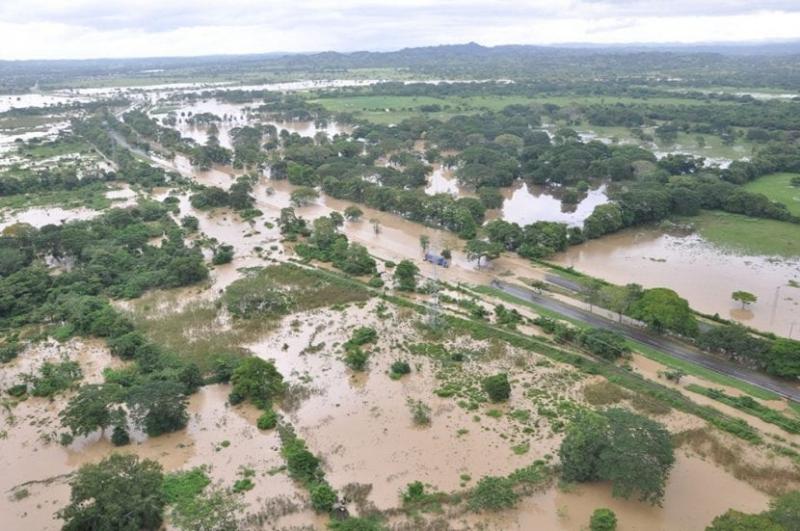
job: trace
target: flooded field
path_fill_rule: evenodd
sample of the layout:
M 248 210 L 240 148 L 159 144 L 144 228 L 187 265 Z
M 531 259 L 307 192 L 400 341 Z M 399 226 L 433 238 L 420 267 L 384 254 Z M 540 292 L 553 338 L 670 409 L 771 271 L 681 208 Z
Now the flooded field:
M 227 208 L 199 209 L 191 205 L 191 182 L 151 189 L 139 184 L 111 183 L 103 197 L 119 207 L 134 205 L 139 198 L 174 201 L 173 221 L 193 215 L 198 226 L 183 235 L 187 246 L 198 245 L 209 269 L 208 279 L 178 288 L 147 291 L 136 299 L 116 298 L 108 302 L 149 339 L 176 356 L 210 365 L 222 351 L 272 361 L 287 383 L 286 391 L 270 405 L 304 442 L 352 515 L 376 514 L 397 529 L 434 529 L 583 531 L 596 507 L 609 507 L 617 513 L 620 530 L 701 530 L 729 507 L 754 513 L 765 509 L 774 490 L 740 476 L 727 464 L 688 445 L 679 449 L 661 507 L 613 497 L 610 483 L 558 484 L 559 449 L 566 428 L 580 409 L 597 406 L 586 395 L 587 385 L 607 382 L 603 372 L 584 369 L 581 349 L 551 340 L 533 321 L 536 309 L 490 296 L 478 296 L 474 287 L 500 277 L 520 281 L 542 280 L 549 270 L 509 253 L 479 268 L 455 234 L 360 205 L 361 219 L 345 221 L 340 230 L 351 242 L 360 243 L 376 261 L 380 288 L 347 302 L 317 301 L 311 310 L 287 307 L 286 312 L 242 319 L 226 302 L 226 289 L 260 269 L 298 263 L 294 241 L 285 241 L 275 221 L 298 187 L 262 172 L 253 178 L 253 218 Z M 115 448 L 109 428 L 60 444 L 64 429 L 58 416 L 75 392 L 71 387 L 50 399 L 27 396 L 20 400 L 5 395 L 0 421 L 0 512 L 4 529 L 59 529 L 56 512 L 69 501 L 69 479 L 84 464 L 98 462 L 117 450 L 158 461 L 166 472 L 204 467 L 212 483 L 230 490 L 246 470 L 253 470 L 253 488 L 242 493 L 241 529 L 325 530 L 329 517 L 313 512 L 308 485 L 290 477 L 278 430 L 255 427 L 262 411 L 247 402 L 233 406 L 228 383 L 208 383 L 189 397 L 186 429 L 151 438 L 130 424 L 131 445 Z M 800 279 L 800 262 L 728 255 L 694 235 L 672 235 L 650 229 L 625 232 L 571 248 L 553 261 L 617 283 L 672 287 L 698 309 L 785 334 L 800 317 L 800 288 L 788 285 Z M 200 144 L 207 143 L 209 122 L 192 118 L 205 113 L 216 115 L 221 146 L 232 148 L 231 130 L 246 125 L 268 125 L 307 137 L 352 133 L 352 126 L 338 123 L 279 122 L 255 110 L 259 103 L 240 105 L 194 95 L 204 90 L 253 89 L 292 91 L 371 85 L 378 80 L 317 80 L 257 85 L 194 83 L 78 90 L 0 100 L 0 105 L 41 105 L 123 95 L 158 119 L 175 112 L 177 131 Z M 0 387 L 4 392 L 38 370 L 45 361 L 74 360 L 83 370 L 82 384 L 104 382 L 104 368 L 122 369 L 137 362 L 116 358 L 101 339 L 54 340 L 43 323 L 43 340 L 29 344 L 0 370 Z M 597 206 L 609 202 L 607 185 L 597 183 L 572 206 L 561 203 L 561 187 L 539 187 L 520 182 L 502 191 L 503 205 L 485 216 L 525 225 L 547 220 L 579 227 Z M 550 474 L 512 510 L 474 513 L 463 502 L 485 476 L 508 477 L 540 460 Z M 419 265 L 422 283 L 431 275 L 442 281 L 442 305 L 434 310 L 470 321 L 476 329 L 437 329 L 438 317 L 412 305 L 434 305 L 434 298 L 422 290 L 406 296 L 394 290 L 394 264 L 407 259 Z M 185 154 L 172 155 L 135 153 L 198 184 L 228 189 L 244 171 L 221 165 L 200 172 Z M 3 211 L 0 232 L 19 222 L 39 227 L 99 216 L 102 211 L 61 206 Z M 416 480 L 449 499 L 436 511 L 418 515 L 404 507 L 401 492 Z M 703 395 L 695 401 L 748 423 L 771 440 L 797 445 L 800 438 Z M 713 428 L 698 416 L 668 405 L 664 411 L 642 413 L 664 424 L 672 435 Z M 476 196 L 458 183 L 454 168 L 435 163 L 424 193 Z M 309 222 L 354 205 L 322 194 L 294 210 Z M 376 337 L 363 347 L 369 357 L 363 370 L 355 370 L 346 360 L 349 342 L 359 327 L 372 327 Z M 790 459 L 721 434 L 732 449 L 753 453 L 753 460 L 790 471 Z M 511 395 L 497 403 L 489 400 L 483 379 L 490 374 L 508 374 Z M 663 366 L 635 354 L 627 367 L 647 380 L 661 381 Z M 422 260 L 425 236 L 432 251 L 452 250 L 451 267 L 438 269 Z M 755 293 L 760 300 L 745 311 L 730 299 L 730 292 L 742 289 Z M 231 245 L 234 255 L 227 264 L 210 263 L 218 244 Z M 667 387 L 687 392 L 686 384 L 712 385 L 698 377 L 687 377 L 682 384 L 668 382 Z M 500 303 L 518 313 L 519 323 L 502 323 Z M 617 401 L 621 407 L 639 411 L 633 391 Z M 150 233 L 146 242 L 164 251 L 166 238 Z M 325 270 L 334 266 L 314 260 L 295 267 Z M 393 374 L 399 361 L 408 363 L 408 374 Z M 611 140 L 582 130 L 582 139 Z M 381 293 L 407 297 L 401 304 Z M 774 408 L 793 414 L 783 401 Z M 522 345 L 535 336 L 537 348 Z M 419 152 L 425 140 L 413 144 Z
M 608 202 L 605 185 L 589 191 L 584 198 L 574 205 L 566 205 L 562 203 L 561 199 L 543 187 L 535 187 L 522 182 L 504 193 L 505 197 L 499 217 L 503 220 L 516 223 L 522 226 L 539 221 L 548 221 L 565 223 L 571 226 L 582 226 L 583 222 L 593 211 L 595 207 Z
M 647 287 L 670 287 L 688 300 L 691 306 L 702 312 L 736 320 L 762 330 L 788 335 L 794 323 L 800 321 L 800 288 L 791 287 L 790 281 L 800 281 L 800 259 L 777 259 L 761 256 L 747 256 L 728 253 L 710 244 L 697 235 L 669 235 L 655 228 L 625 231 L 576 246 L 553 257 L 553 262 L 620 284 L 637 283 Z M 758 295 L 758 302 L 745 309 L 731 299 L 731 294 L 739 289 Z M 800 333 L 800 328 L 795 324 L 795 333 Z

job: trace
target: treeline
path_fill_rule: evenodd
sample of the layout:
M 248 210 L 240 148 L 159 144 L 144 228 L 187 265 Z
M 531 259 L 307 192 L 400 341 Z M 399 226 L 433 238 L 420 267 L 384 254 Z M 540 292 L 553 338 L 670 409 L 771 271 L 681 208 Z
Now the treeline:
M 777 376 L 792 378 L 800 378 L 800 341 L 782 338 L 773 339 L 766 337 L 753 335 L 743 326 L 736 324 L 731 324 L 723 326 L 716 327 L 700 335 L 698 339 L 699 346 L 711 352 L 724 355 L 738 362 Z
M 120 180 L 150 188 L 164 185 L 170 182 L 178 182 L 182 178 L 176 173 L 167 173 L 162 169 L 151 165 L 134 157 L 126 147 L 118 145 L 116 140 L 110 135 L 109 129 L 127 128 L 125 136 L 133 136 L 129 128 L 117 120 L 111 113 L 106 112 L 101 114 L 96 114 L 80 120 L 76 119 L 72 120 L 71 126 L 74 133 L 82 137 L 104 155 L 116 163 L 118 170 L 113 174 L 115 180 Z M 137 137 L 131 145 L 141 147 L 141 143 Z M 149 145 L 144 147 L 149 150 Z

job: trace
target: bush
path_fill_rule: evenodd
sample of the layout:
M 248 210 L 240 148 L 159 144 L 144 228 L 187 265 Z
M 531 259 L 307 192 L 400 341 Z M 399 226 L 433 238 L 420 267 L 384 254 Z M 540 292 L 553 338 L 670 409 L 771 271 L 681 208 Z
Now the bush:
M 229 263 L 233 260 L 234 254 L 234 250 L 233 246 L 229 245 L 219 245 L 214 251 L 212 259 L 212 264 L 216 265 L 220 265 Z
M 582 330 L 579 336 L 580 344 L 589 351 L 596 355 L 609 360 L 614 360 L 630 352 L 630 350 L 624 337 L 614 331 L 596 328 Z
M 234 493 L 238 493 L 247 491 L 251 490 L 256 486 L 250 478 L 244 478 L 236 481 L 234 484 L 232 489 Z
M 478 512 L 486 510 L 495 511 L 514 507 L 519 499 L 519 495 L 514 490 L 512 481 L 505 477 L 485 476 L 478 483 L 469 495 L 467 503 L 469 508 L 474 511 Z
M 259 417 L 257 421 L 257 425 L 258 429 L 263 430 L 268 430 L 276 428 L 278 418 L 277 413 L 273 410 L 268 410 Z
M 412 414 L 412 418 L 415 425 L 422 426 L 430 425 L 431 421 L 430 413 L 431 413 L 430 407 L 421 401 L 409 399 L 408 404 Z
M 333 520 L 329 522 L 328 527 L 333 531 L 384 531 L 386 528 L 379 523 L 380 522 L 373 518 L 362 518 L 351 517 L 339 521 Z
M 272 399 L 282 394 L 285 388 L 282 375 L 278 372 L 273 363 L 257 357 L 247 357 L 235 369 L 231 378 L 233 387 L 229 399 L 232 404 L 248 399 L 257 407 L 264 409 L 269 408 Z
M 354 331 L 351 338 L 348 343 L 360 346 L 369 343 L 375 342 L 378 336 L 376 331 L 370 327 L 360 327 Z
M 130 443 L 130 438 L 128 432 L 124 426 L 118 425 L 114 427 L 112 434 L 111 441 L 114 446 L 124 446 Z
M 496 375 L 484 378 L 482 382 L 482 389 L 488 394 L 490 399 L 494 402 L 499 402 L 507 400 L 510 397 L 511 387 L 506 374 L 504 372 Z
M 347 349 L 345 356 L 345 364 L 354 371 L 364 371 L 366 367 L 369 357 L 368 353 L 356 345 Z
M 398 378 L 411 372 L 411 368 L 407 361 L 402 360 L 398 360 L 393 362 L 390 368 L 390 376 Z
M 590 531 L 615 531 L 617 526 L 617 519 L 615 514 L 612 510 L 605 508 L 598 508 L 593 513 L 590 520 Z
M 331 486 L 325 482 L 322 482 L 313 484 L 309 487 L 312 506 L 316 512 L 330 512 L 332 509 L 338 498 L 336 491 Z

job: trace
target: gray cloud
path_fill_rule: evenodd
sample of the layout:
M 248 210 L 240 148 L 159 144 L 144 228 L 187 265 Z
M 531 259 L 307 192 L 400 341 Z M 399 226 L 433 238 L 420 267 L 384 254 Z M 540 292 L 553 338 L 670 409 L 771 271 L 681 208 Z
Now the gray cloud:
M 384 0 L 69 0 L 0 0 L 0 33 L 4 38 L 0 58 L 177 55 L 279 51 L 360 50 L 383 50 L 411 46 L 477 41 L 485 44 L 581 42 L 633 42 L 737 40 L 800 38 L 800 1 L 796 0 L 568 0 Z

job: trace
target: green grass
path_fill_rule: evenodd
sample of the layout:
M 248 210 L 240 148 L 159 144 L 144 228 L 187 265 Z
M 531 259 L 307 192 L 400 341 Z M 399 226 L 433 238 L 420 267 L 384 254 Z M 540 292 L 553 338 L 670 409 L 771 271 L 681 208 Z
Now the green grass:
M 235 319 L 231 327 L 220 327 L 218 321 L 220 310 L 216 300 L 191 303 L 177 311 L 169 308 L 186 292 L 178 290 L 155 292 L 136 301 L 131 317 L 135 323 L 151 340 L 173 352 L 186 361 L 195 363 L 203 370 L 209 370 L 215 358 L 221 355 L 243 355 L 242 344 L 257 340 L 279 323 L 284 314 L 269 315 L 265 314 L 252 319 Z M 370 295 L 366 289 L 357 287 L 323 271 L 306 269 L 289 263 L 268 267 L 239 279 L 232 284 L 247 287 L 256 293 L 263 284 L 278 284 L 291 295 L 293 303 L 289 311 L 296 312 L 339 304 L 366 300 Z M 154 311 L 163 306 L 166 311 Z
M 745 189 L 751 192 L 764 194 L 772 200 L 783 203 L 793 215 L 800 216 L 800 187 L 791 186 L 790 181 L 793 178 L 800 177 L 800 174 L 794 173 L 776 173 L 763 176 L 745 185 Z
M 776 425 L 789 433 L 795 434 L 800 433 L 800 421 L 794 418 L 787 417 L 777 411 L 755 401 L 748 397 L 737 397 L 728 395 L 720 390 L 708 388 L 694 384 L 690 384 L 685 387 L 690 391 L 700 394 L 713 399 L 758 418 L 768 423 Z
M 790 257 L 800 256 L 800 225 L 787 222 L 754 218 L 740 215 L 714 211 L 701 213 L 698 217 L 688 218 L 695 226 L 701 236 L 710 242 L 723 248 L 734 252 L 751 255 L 760 255 Z
M 97 210 L 109 208 L 113 202 L 104 195 L 109 190 L 103 182 L 98 184 L 71 190 L 46 191 L 0 197 L 0 208 L 19 210 L 33 207 L 56 206 L 66 209 L 85 207 Z
M 360 95 L 358 96 L 324 97 L 313 100 L 333 112 L 350 112 L 365 120 L 383 124 L 399 122 L 406 118 L 423 114 L 418 108 L 422 105 L 436 104 L 443 107 L 442 112 L 426 113 L 431 117 L 445 119 L 453 115 L 474 113 L 486 110 L 498 111 L 511 104 L 539 104 L 550 103 L 562 106 L 602 103 L 612 104 L 618 103 L 681 104 L 685 105 L 698 104 L 697 100 L 664 97 L 660 98 L 640 99 L 625 97 L 581 96 L 550 96 L 542 95 L 530 97 L 518 95 L 508 96 L 463 96 L 457 95 L 445 97 L 417 96 Z
M 68 137 L 63 139 L 59 139 L 39 144 L 28 144 L 20 147 L 19 152 L 20 156 L 32 160 L 41 160 L 73 153 L 84 154 L 91 152 L 91 146 L 76 137 Z
M 628 346 L 648 358 L 672 369 L 679 369 L 688 374 L 702 378 L 710 382 L 737 389 L 754 397 L 766 400 L 779 400 L 780 396 L 776 394 L 735 378 L 724 375 L 685 360 L 679 359 L 637 341 L 627 340 Z M 487 286 L 477 286 L 475 291 L 493 296 L 508 302 L 529 307 L 542 316 L 565 321 L 579 328 L 587 328 L 590 326 L 581 321 L 575 320 L 544 308 L 532 302 L 519 299 L 500 290 Z

